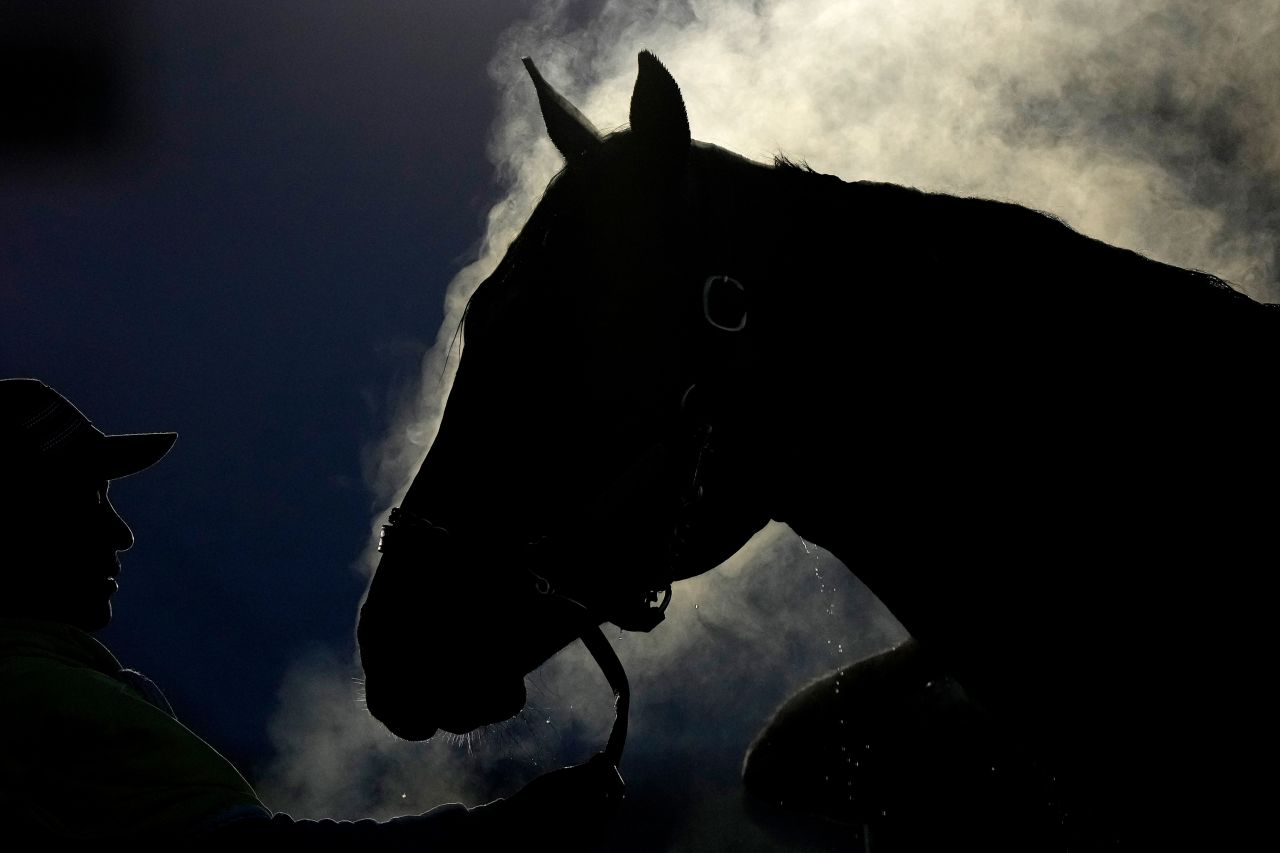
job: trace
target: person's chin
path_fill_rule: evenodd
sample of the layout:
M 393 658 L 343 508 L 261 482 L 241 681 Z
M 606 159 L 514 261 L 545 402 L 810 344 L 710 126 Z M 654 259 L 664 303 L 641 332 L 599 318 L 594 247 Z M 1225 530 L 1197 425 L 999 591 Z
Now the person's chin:
M 74 626 L 91 633 L 104 629 L 111 622 L 113 614 L 112 605 L 109 598 L 104 600 L 88 603 L 77 612 L 71 622 Z

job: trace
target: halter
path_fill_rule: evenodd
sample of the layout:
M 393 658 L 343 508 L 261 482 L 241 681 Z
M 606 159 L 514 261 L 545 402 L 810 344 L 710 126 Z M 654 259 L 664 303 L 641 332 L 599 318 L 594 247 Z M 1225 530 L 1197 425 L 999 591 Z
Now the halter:
M 603 753 L 616 770 L 620 762 L 628 729 L 630 694 L 629 682 L 624 667 L 597 624 L 591 623 L 584 628 L 580 638 L 603 673 L 615 697 L 615 720 Z M 381 528 L 378 551 L 383 554 L 388 553 L 388 546 L 394 549 L 415 544 L 421 545 L 432 539 L 446 538 L 450 536 L 447 530 L 401 507 L 392 508 L 388 523 Z M 591 610 L 578 599 L 560 592 L 544 577 L 529 569 L 525 569 L 530 578 L 534 591 L 542 595 L 554 596 L 574 605 L 591 617 Z M 663 601 L 658 608 L 646 608 L 647 613 L 656 614 L 646 630 L 650 630 L 662 620 L 671 595 L 671 588 L 669 583 L 665 588 Z M 656 592 L 649 592 L 650 599 L 656 599 Z
M 625 611 L 610 613 L 605 620 L 578 593 L 558 587 L 548 578 L 526 565 L 521 565 L 533 591 L 540 595 L 551 596 L 575 605 L 588 619 L 580 638 L 603 673 L 615 696 L 615 719 L 604 753 L 615 768 L 620 764 L 628 727 L 630 688 L 624 667 L 599 627 L 599 621 L 610 621 L 624 630 L 648 632 L 662 622 L 673 593 L 670 576 L 648 590 Z M 682 495 L 670 541 L 668 567 L 673 566 L 683 544 L 696 524 L 695 510 L 703 498 L 706 463 L 712 452 L 713 427 L 708 418 L 694 424 L 693 444 L 696 448 L 692 471 Z M 747 321 L 746 288 L 736 279 L 723 274 L 709 276 L 703 283 L 702 302 L 703 319 L 714 335 L 741 332 Z M 378 549 L 380 553 L 449 538 L 448 530 L 402 507 L 391 509 L 388 523 L 381 527 Z M 696 380 L 685 389 L 680 402 L 680 411 L 692 421 L 698 384 Z M 542 564 L 535 556 L 547 539 L 543 537 L 524 546 L 521 563 Z

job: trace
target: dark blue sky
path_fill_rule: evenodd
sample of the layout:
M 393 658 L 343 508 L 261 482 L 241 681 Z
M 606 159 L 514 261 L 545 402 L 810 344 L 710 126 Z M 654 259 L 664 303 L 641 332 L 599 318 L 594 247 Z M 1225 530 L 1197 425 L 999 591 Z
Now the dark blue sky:
M 379 4 L 299 2 L 7 4 L 4 23 L 6 103 L 23 92 L 19 118 L 0 134 L 0 375 L 39 377 L 68 395 L 105 431 L 177 430 L 181 439 L 162 466 L 113 486 L 113 497 L 138 537 L 124 564 L 115 622 L 102 636 L 123 661 L 154 676 L 194 728 L 249 768 L 268 750 L 264 725 L 287 664 L 313 645 L 347 649 L 364 580 L 351 567 L 366 543 L 373 507 L 361 472 L 361 451 L 386 430 L 395 391 L 417 368 L 440 323 L 444 286 L 473 254 L 487 208 L 498 197 L 484 149 L 495 94 L 485 72 L 499 34 L 529 3 L 512 0 Z

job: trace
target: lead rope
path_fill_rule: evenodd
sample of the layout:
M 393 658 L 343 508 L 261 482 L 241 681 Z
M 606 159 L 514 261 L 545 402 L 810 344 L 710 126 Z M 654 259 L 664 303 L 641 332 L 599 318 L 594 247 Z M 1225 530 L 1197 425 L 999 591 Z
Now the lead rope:
M 626 740 L 629 718 L 630 692 L 629 682 L 622 663 L 598 625 L 591 621 L 579 637 L 602 671 L 615 697 L 615 719 L 603 753 L 618 775 L 619 783 L 625 785 L 618 770 Z M 586 616 L 591 619 L 591 611 L 582 603 L 560 593 L 545 579 L 531 571 L 535 579 L 535 588 L 542 594 L 553 595 L 580 608 Z
M 621 790 L 625 790 L 625 781 L 622 777 L 619 768 L 628 730 L 630 697 L 629 682 L 622 663 L 598 625 L 592 622 L 584 628 L 580 638 L 602 672 L 615 697 L 615 719 L 605 747 L 602 753 L 613 769 Z M 557 591 L 548 580 L 530 570 L 535 580 L 535 589 L 542 595 L 552 595 L 578 607 L 590 619 L 591 611 L 584 604 Z
M 629 682 L 624 669 L 611 645 L 598 626 L 593 626 L 582 633 L 581 639 L 601 669 L 615 696 L 615 720 L 603 753 L 616 769 L 619 765 L 625 744 L 628 728 L 630 696 Z

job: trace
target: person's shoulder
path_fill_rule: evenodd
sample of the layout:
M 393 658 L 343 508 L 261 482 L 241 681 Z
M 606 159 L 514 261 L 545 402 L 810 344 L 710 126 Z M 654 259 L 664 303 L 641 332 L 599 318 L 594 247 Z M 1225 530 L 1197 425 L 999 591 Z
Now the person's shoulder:
M 44 729 L 61 727 L 68 722 L 90 718 L 103 721 L 119 715 L 127 706 L 144 702 L 126 684 L 88 665 L 64 658 L 12 651 L 0 654 L 0 733 L 0 739 L 32 737 L 33 733 Z
M 129 693 L 127 686 L 110 676 L 90 667 L 38 656 L 0 655 L 0 706 L 4 706 L 6 715 L 12 711 L 25 710 L 31 713 L 46 713 L 59 708 L 68 713 L 80 713 L 94 710 L 100 701 L 110 698 L 118 698 Z

